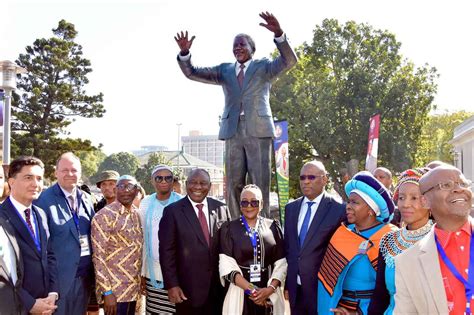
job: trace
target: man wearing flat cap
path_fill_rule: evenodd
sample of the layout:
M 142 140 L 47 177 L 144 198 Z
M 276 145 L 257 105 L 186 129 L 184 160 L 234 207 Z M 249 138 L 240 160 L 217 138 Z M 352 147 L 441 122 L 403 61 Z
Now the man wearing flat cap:
M 394 314 L 472 314 L 474 306 L 473 288 L 474 284 L 474 253 L 473 232 L 474 220 L 470 216 L 472 200 L 471 182 L 465 178 L 459 169 L 443 163 L 422 176 L 419 182 L 422 195 L 421 201 L 425 207 L 430 209 L 436 223 L 428 234 L 421 240 L 395 258 L 395 275 L 396 289 Z
M 132 204 L 139 190 L 139 185 L 135 178 L 126 174 L 118 178 L 116 186 L 116 200 L 102 209 L 92 220 L 91 234 L 92 238 L 93 260 L 96 277 L 96 295 L 99 303 L 104 303 L 105 314 L 128 315 L 135 313 L 136 303 L 140 296 L 140 275 L 142 258 L 143 234 L 137 208 Z
M 169 166 L 160 164 L 154 167 L 151 173 L 151 182 L 156 192 L 148 196 L 143 199 L 140 205 L 139 212 L 141 220 L 144 237 L 142 274 L 142 292 L 146 292 L 146 310 L 147 314 L 152 314 L 175 313 L 175 305 L 169 301 L 168 294 L 164 289 L 163 278 L 159 261 L 159 245 L 158 236 L 159 224 L 162 217 L 164 208 L 168 205 L 182 198 L 183 196 L 173 191 L 174 178 L 172 170 Z
M 106 170 L 101 173 L 96 183 L 96 185 L 101 191 L 103 198 L 93 207 L 96 212 L 115 201 L 116 197 L 115 188 L 117 181 L 120 176 L 118 172 L 111 170 Z

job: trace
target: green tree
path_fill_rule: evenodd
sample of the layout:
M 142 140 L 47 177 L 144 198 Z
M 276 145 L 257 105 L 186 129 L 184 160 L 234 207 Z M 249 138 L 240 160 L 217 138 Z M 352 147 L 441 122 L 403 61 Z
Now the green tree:
M 147 163 L 141 167 L 136 171 L 136 177 L 137 179 L 148 194 L 153 193 L 155 190 L 151 182 L 151 173 L 154 167 L 159 164 L 163 164 L 171 166 L 169 162 L 162 153 L 157 153 L 155 152 L 150 154 Z
M 412 165 L 422 128 L 432 107 L 433 98 L 437 88 L 435 81 L 437 77 L 436 69 L 426 65 L 417 68 L 410 62 L 402 57 L 399 51 L 401 45 L 389 31 L 376 30 L 366 24 L 359 24 L 350 21 L 341 26 L 336 19 L 325 19 L 321 25 L 315 27 L 312 44 L 304 43 L 297 51 L 300 60 L 295 67 L 276 81 L 272 90 L 271 101 L 274 114 L 277 119 L 287 119 L 289 123 L 291 173 L 290 178 L 290 194 L 295 198 L 298 194 L 298 171 L 306 160 L 317 158 L 324 163 L 334 182 L 336 190 L 342 191 L 343 169 L 347 167 L 346 162 L 352 159 L 359 161 L 359 168 L 362 168 L 366 153 L 369 123 L 369 118 L 376 114 L 381 114 L 381 126 L 379 142 L 379 164 L 395 170 L 401 170 Z
M 128 152 L 121 152 L 115 153 L 110 155 L 106 157 L 100 165 L 98 169 L 97 173 L 100 173 L 106 170 L 113 170 L 117 171 L 121 175 L 130 175 L 134 176 L 136 172 L 140 165 L 138 158 L 134 155 Z
M 435 160 L 440 160 L 445 162 L 452 163 L 454 158 L 453 153 L 453 148 L 449 141 L 453 138 L 454 132 L 454 128 L 473 115 L 474 113 L 463 111 L 458 111 L 456 112 L 448 112 L 441 114 L 437 114 L 428 116 L 427 123 L 422 129 L 420 146 L 418 148 L 416 152 L 416 165 L 425 165 L 429 162 Z
M 81 151 L 76 153 L 78 157 L 79 157 L 81 161 L 82 171 L 82 177 L 84 182 L 88 184 L 94 184 L 99 166 L 105 159 L 107 157 L 105 153 L 102 152 L 100 148 L 92 151 Z
M 26 46 L 26 54 L 20 54 L 17 64 L 27 69 L 27 73 L 19 76 L 18 87 L 22 95 L 15 95 L 12 107 L 12 129 L 13 133 L 12 150 L 19 154 L 30 154 L 38 157 L 48 164 L 52 163 L 51 158 L 55 158 L 65 151 L 62 147 L 57 151 L 53 150 L 60 141 L 59 136 L 68 134 L 66 128 L 78 117 L 102 117 L 105 112 L 102 93 L 90 96 L 86 94 L 85 87 L 89 82 L 87 75 L 92 71 L 90 61 L 83 57 L 82 46 L 74 42 L 77 35 L 74 25 L 62 19 L 53 31 L 54 36 L 47 39 L 43 38 L 35 40 L 32 46 Z M 81 147 L 74 149 L 92 151 L 96 149 L 87 141 L 73 139 L 69 142 L 81 141 Z

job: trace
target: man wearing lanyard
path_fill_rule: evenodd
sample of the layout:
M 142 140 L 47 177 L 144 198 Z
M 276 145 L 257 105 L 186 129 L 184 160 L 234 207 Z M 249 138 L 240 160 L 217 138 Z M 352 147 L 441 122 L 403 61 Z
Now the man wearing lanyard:
M 94 214 L 93 205 L 89 195 L 82 192 L 78 187 L 78 183 L 81 177 L 81 164 L 79 158 L 70 152 L 63 154 L 57 161 L 55 174 L 58 182 L 43 192 L 36 203 L 47 212 L 52 247 L 58 262 L 58 274 L 60 279 L 58 308 L 55 313 L 61 315 L 82 314 L 86 312 L 94 281 L 90 239 L 91 221 Z
M 22 284 L 18 291 L 19 300 L 24 311 L 35 314 L 37 313 L 50 314 L 57 308 L 56 303 L 59 293 L 56 260 L 49 246 L 47 218 L 43 210 L 31 204 L 39 196 L 43 187 L 44 164 L 36 157 L 24 156 L 16 159 L 10 163 L 8 181 L 11 191 L 9 196 L 0 207 L 0 216 L 9 222 L 13 229 L 23 263 L 12 268 L 18 277 L 18 270 L 22 271 Z M 15 301 L 2 301 L 2 303 L 15 303 Z
M 448 165 L 441 165 L 425 174 L 420 180 L 420 189 L 423 195 L 422 200 L 426 207 L 430 208 L 436 223 L 431 231 L 415 245 L 396 257 L 396 283 L 395 306 L 394 314 L 472 314 L 473 310 L 474 268 L 474 244 L 472 244 L 474 220 L 470 216 L 472 200 L 471 182 L 455 167 Z

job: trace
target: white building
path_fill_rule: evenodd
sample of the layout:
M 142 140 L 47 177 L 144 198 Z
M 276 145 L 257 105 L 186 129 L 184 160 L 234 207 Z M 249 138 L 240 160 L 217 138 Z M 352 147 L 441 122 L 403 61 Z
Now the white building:
M 454 155 L 454 165 L 461 170 L 468 179 L 472 181 L 474 180 L 474 116 L 471 116 L 454 129 L 454 133 L 453 138 L 449 143 L 453 145 Z M 471 188 L 474 188 L 472 185 Z
M 220 168 L 224 168 L 224 141 L 218 139 L 218 135 L 202 135 L 200 131 L 193 130 L 189 132 L 189 136 L 185 136 L 181 137 L 183 151 L 189 154 L 214 165 Z

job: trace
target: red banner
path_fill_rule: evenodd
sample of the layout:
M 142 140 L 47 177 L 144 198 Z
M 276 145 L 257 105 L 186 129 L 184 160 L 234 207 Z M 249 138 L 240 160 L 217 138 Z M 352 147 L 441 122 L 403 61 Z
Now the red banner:
M 370 128 L 369 129 L 368 144 L 366 161 L 365 168 L 368 171 L 373 172 L 377 166 L 378 144 L 379 137 L 380 119 L 380 113 L 371 117 L 369 121 Z

